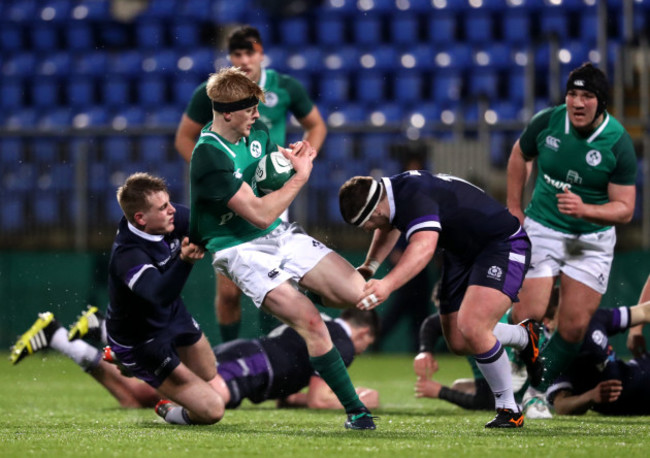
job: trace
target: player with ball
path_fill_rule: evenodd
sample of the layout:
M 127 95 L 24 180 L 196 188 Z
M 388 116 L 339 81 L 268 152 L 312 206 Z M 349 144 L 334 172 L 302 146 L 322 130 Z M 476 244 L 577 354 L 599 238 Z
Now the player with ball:
M 204 246 L 213 256 L 213 265 L 216 271 L 231 279 L 256 305 L 294 328 L 306 342 L 311 364 L 335 393 L 348 414 L 345 427 L 351 429 L 375 429 L 373 417 L 357 395 L 341 358 L 316 307 L 296 286 L 310 290 L 322 297 L 325 305 L 340 308 L 353 307 L 361 298 L 365 280 L 347 261 L 318 241 L 309 236 L 296 224 L 283 223 L 279 217 L 308 181 L 316 152 L 306 140 L 290 145 L 291 151 L 271 143 L 267 128 L 259 122 L 258 102 L 265 100 L 263 90 L 236 67 L 227 67 L 209 77 L 206 90 L 213 107 L 213 121 L 203 128 L 190 162 L 190 194 L 191 202 L 190 235 L 192 240 Z M 264 168 L 255 180 L 258 165 Z

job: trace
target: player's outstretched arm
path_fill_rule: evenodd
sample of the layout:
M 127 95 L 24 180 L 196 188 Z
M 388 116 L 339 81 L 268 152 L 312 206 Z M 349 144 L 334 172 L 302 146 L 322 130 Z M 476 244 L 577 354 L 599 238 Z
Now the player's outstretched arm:
M 614 379 L 600 382 L 597 386 L 590 390 L 578 395 L 573 395 L 568 391 L 561 391 L 556 394 L 553 403 L 556 412 L 560 415 L 582 415 L 596 404 L 616 402 L 622 391 L 622 382 Z

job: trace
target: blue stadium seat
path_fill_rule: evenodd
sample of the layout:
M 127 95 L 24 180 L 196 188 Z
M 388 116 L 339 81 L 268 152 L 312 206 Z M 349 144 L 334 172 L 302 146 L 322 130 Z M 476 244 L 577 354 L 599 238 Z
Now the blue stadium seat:
M 108 63 L 108 57 L 105 51 L 97 50 L 86 52 L 77 56 L 74 62 L 74 73 L 86 75 L 99 76 L 103 76 L 107 73 Z
M 280 40 L 285 45 L 291 45 L 306 46 L 310 43 L 309 36 L 309 23 L 305 17 L 297 16 L 299 17 L 292 17 L 282 20 L 280 24 Z
M 72 3 L 68 0 L 49 0 L 42 5 L 42 8 L 40 4 L 37 14 L 41 19 L 53 23 L 63 23 L 69 20 L 71 11 Z
M 598 10 L 595 6 L 587 8 L 586 5 L 579 15 L 580 26 L 579 27 L 579 39 L 585 44 L 593 46 L 597 44 L 598 34 Z
M 137 90 L 136 89 L 138 103 L 145 108 L 151 108 L 158 107 L 167 103 L 167 91 L 165 79 L 157 75 L 153 75 L 149 76 L 144 76 L 139 79 L 136 86 Z
M 136 31 L 136 41 L 139 49 L 152 50 L 166 47 L 166 41 L 165 28 L 163 22 L 152 18 L 142 18 L 137 21 L 135 29 Z
M 13 2 L 7 9 L 7 16 L 10 21 L 17 22 L 31 22 L 37 15 L 37 0 L 22 0 Z
M 25 230 L 25 204 L 24 197 L 16 193 L 6 193 L 3 196 L 3 202 L 0 208 L 0 228 L 4 231 Z
M 517 105 L 512 103 L 510 100 L 499 100 L 490 104 L 490 109 L 494 111 L 497 117 L 496 123 L 504 121 L 517 121 L 519 116 L 519 109 Z
M 81 111 L 75 114 L 72 121 L 74 128 L 81 128 L 105 126 L 108 125 L 109 119 L 109 114 L 106 108 L 102 106 L 94 105 L 96 106 L 87 106 Z
M 435 102 L 427 102 L 423 103 L 419 103 L 414 105 L 407 115 L 407 119 L 416 114 L 422 115 L 426 121 L 427 124 L 440 122 L 440 117 L 442 110 L 441 105 Z
M 270 47 L 265 47 L 264 52 L 266 60 L 267 60 L 266 65 L 270 68 L 272 68 L 278 71 L 283 72 L 287 70 L 287 66 L 286 62 L 288 53 L 286 48 L 281 46 L 268 46 Z
M 381 17 L 377 15 L 368 13 L 361 16 L 353 21 L 353 32 L 354 42 L 358 45 L 379 45 L 382 41 L 382 24 Z
M 12 191 L 18 191 L 22 192 L 27 191 L 32 191 L 36 186 L 37 171 L 34 165 L 23 161 L 18 164 L 14 167 L 12 167 L 11 174 L 12 175 L 3 177 L 3 190 Z
M 504 43 L 496 42 L 492 42 L 485 45 L 474 50 L 473 58 L 474 64 L 479 66 L 501 70 L 507 70 L 513 67 L 514 62 L 512 56 L 512 47 Z
M 253 8 L 247 1 L 216 0 L 213 4 L 213 10 L 212 20 L 219 23 L 233 23 L 242 22 L 242 20 L 249 8 Z M 197 13 L 199 18 L 204 19 L 202 15 L 202 10 L 197 8 L 192 9 Z M 198 0 L 190 0 L 195 2 Z
M 433 11 L 429 16 L 427 29 L 429 36 L 429 42 L 436 45 L 445 45 L 455 42 L 457 37 L 457 24 L 455 14 L 447 12 Z
M 459 71 L 452 70 L 440 71 L 435 74 L 431 82 L 431 92 L 434 102 L 441 103 L 460 100 L 462 87 L 462 75 Z
M 351 103 L 345 103 L 341 103 L 329 105 L 327 109 L 328 114 L 327 118 L 327 122 L 331 125 L 336 127 L 351 124 L 358 124 L 366 121 L 366 110 L 362 105 Z
M 72 16 L 78 20 L 104 20 L 110 16 L 110 2 L 99 0 L 81 0 L 72 12 Z M 158 0 L 155 2 L 150 3 L 163 3 L 165 0 Z
M 498 96 L 498 90 L 499 80 L 497 71 L 484 68 L 479 71 L 470 72 L 468 79 L 468 94 L 473 97 L 486 97 L 490 100 L 495 100 Z
M 65 164 L 54 164 L 50 166 L 51 186 L 51 190 L 56 191 L 68 191 L 74 189 L 75 185 L 75 166 L 70 163 Z
M 94 80 L 92 77 L 81 75 L 75 75 L 66 80 L 67 103 L 71 106 L 77 108 L 84 108 L 95 104 L 95 85 Z
M 42 225 L 48 225 L 57 223 L 61 217 L 61 210 L 57 196 L 49 192 L 36 192 L 33 196 L 33 205 L 34 215 L 36 222 Z
M 196 22 L 182 19 L 177 19 L 171 23 L 171 44 L 176 47 L 193 48 L 200 45 L 200 28 Z
M 54 24 L 47 22 L 34 22 L 30 29 L 31 43 L 33 49 L 41 52 L 52 51 L 59 48 L 58 32 Z
M 329 70 L 356 70 L 359 66 L 359 62 L 360 54 L 358 49 L 354 46 L 341 46 L 333 49 L 326 53 L 323 57 L 323 65 Z
M 36 125 L 37 114 L 35 109 L 31 107 L 26 107 L 13 110 L 7 119 L 5 123 L 7 127 L 16 129 L 20 128 L 24 128 L 33 127 Z
M 566 39 L 569 35 L 568 18 L 566 13 L 561 7 L 548 7 L 540 10 L 540 31 L 544 37 L 548 37 L 554 34 L 558 36 L 561 40 Z
M 345 102 L 349 99 L 349 78 L 346 74 L 339 72 L 324 72 L 320 78 L 320 90 L 319 92 L 321 101 L 326 104 Z
M 102 82 L 100 86 L 103 104 L 109 107 L 119 107 L 128 105 L 131 99 L 130 86 L 128 79 L 117 75 L 113 75 L 108 79 Z
M 178 70 L 178 63 L 179 57 L 176 51 L 171 48 L 167 48 L 143 55 L 142 68 L 145 73 L 152 73 L 175 74 Z
M 20 52 L 6 58 L 2 70 L 4 76 L 18 76 L 31 77 L 34 75 L 36 67 L 36 60 L 35 55 L 30 52 Z
M 523 106 L 526 92 L 526 79 L 524 67 L 513 67 L 512 71 L 507 73 L 508 81 L 506 85 L 507 89 L 507 97 L 510 102 L 518 106 Z
M 411 71 L 404 71 L 396 74 L 393 81 L 393 96 L 395 100 L 401 103 L 406 103 L 415 102 L 421 100 L 422 98 L 423 81 L 420 73 Z
M 354 15 L 358 13 L 357 2 L 356 0 L 326 0 L 321 2 L 323 11 L 330 13 L 337 13 L 343 15 Z
M 176 17 L 177 13 L 177 0 L 158 0 L 147 3 L 147 9 L 141 15 L 146 16 L 162 19 L 172 19 Z
M 68 76 L 72 67 L 72 59 L 69 52 L 55 52 L 45 56 L 37 65 L 37 73 L 43 75 Z
M 419 70 L 430 70 L 434 68 L 435 64 L 435 53 L 433 48 L 428 44 L 420 44 L 410 48 L 407 52 L 413 56 L 415 60 L 414 67 L 412 68 Z
M 380 126 L 384 124 L 397 124 L 402 122 L 404 116 L 403 105 L 399 102 L 380 102 L 368 108 L 368 117 L 367 121 L 372 125 Z M 380 119 L 376 117 L 380 115 Z M 382 121 L 381 123 L 377 121 Z
M 109 168 L 106 164 L 102 163 L 90 163 L 89 168 L 88 185 L 91 192 L 99 193 L 100 192 L 105 191 L 110 188 L 110 173 Z
M 100 42 L 94 38 L 94 29 L 90 23 L 86 21 L 74 21 L 66 25 L 65 32 L 67 48 L 76 51 L 94 51 L 96 44 Z
M 162 105 L 148 114 L 145 119 L 145 126 L 154 127 L 159 127 L 163 126 L 170 127 L 176 127 L 181 119 L 183 112 L 183 106 L 174 104 L 175 105 Z
M 317 42 L 321 45 L 339 46 L 345 43 L 346 34 L 345 29 L 345 21 L 337 15 L 329 14 L 323 14 L 316 23 L 316 32 Z
M 150 163 L 155 164 L 165 161 L 169 150 L 172 145 L 173 141 L 172 139 L 166 136 L 158 135 L 143 136 L 137 141 L 136 146 L 139 160 L 144 163 Z
M 569 52 L 570 56 L 570 60 L 566 62 L 562 62 L 563 66 L 569 67 L 569 71 L 585 62 L 590 60 L 589 57 L 590 50 L 596 48 L 595 42 L 591 47 L 587 44 L 580 40 L 570 40 L 560 47 L 565 49 Z
M 368 102 L 374 102 L 385 99 L 386 76 L 383 73 L 371 70 L 362 71 L 356 72 L 354 80 L 355 82 L 356 96 L 357 100 Z
M 119 165 L 131 162 L 132 158 L 133 141 L 130 137 L 122 136 L 109 136 L 103 142 L 103 156 L 105 164 L 114 165 Z
M 31 141 L 32 158 L 36 165 L 45 165 L 50 166 L 59 162 L 59 146 L 57 141 L 52 138 L 38 138 Z
M 60 103 L 59 93 L 60 83 L 58 79 L 53 77 L 46 77 L 42 76 L 37 78 L 32 83 L 31 88 L 32 105 L 39 108 L 52 108 Z
M 398 13 L 391 18 L 390 25 L 390 35 L 392 43 L 408 45 L 413 45 L 418 42 L 419 34 L 419 27 L 418 16 L 412 13 Z
M 472 65 L 472 49 L 466 44 L 458 42 L 454 44 L 447 46 L 435 55 L 435 67 L 455 69 L 465 69 Z
M 98 41 L 107 47 L 124 49 L 130 46 L 130 31 L 128 25 L 126 24 L 115 22 L 103 22 L 101 28 L 97 31 L 99 36 Z
M 12 166 L 18 165 L 20 161 L 24 160 L 24 142 L 22 138 L 16 138 L 7 137 L 3 138 L 0 138 L 0 164 L 3 166 L 0 170 Z
M 142 107 L 136 106 L 123 106 L 122 108 L 116 111 L 112 123 L 114 128 L 123 129 L 127 127 L 131 127 L 143 125 L 145 121 L 146 115 Z
M 72 114 L 70 107 L 60 107 L 43 113 L 38 120 L 38 127 L 45 129 L 52 129 L 71 128 Z
M 19 24 L 14 24 L 7 22 L 3 22 L 2 27 L 0 27 L 0 49 L 2 49 L 3 53 L 20 51 L 25 48 L 24 30 Z
M 370 172 L 371 168 L 377 167 L 383 161 L 389 160 L 390 135 L 386 134 L 382 134 L 370 133 L 362 136 L 360 141 L 361 147 L 361 160 L 368 172 Z
M 139 76 L 142 72 L 142 57 L 139 51 L 130 50 L 128 51 L 123 51 L 112 55 L 109 64 L 110 69 L 115 73 L 132 76 Z
M 205 75 L 207 79 L 207 75 L 215 72 L 215 53 L 213 49 L 208 47 L 198 48 L 188 53 L 187 55 L 193 62 L 191 70 L 194 74 Z
M 172 88 L 172 101 L 179 106 L 184 108 L 189 101 L 194 91 L 202 81 L 197 76 L 188 74 L 174 78 Z
M 320 73 L 323 69 L 323 53 L 321 48 L 316 46 L 297 47 L 294 52 L 290 52 L 287 56 L 286 62 L 289 69 L 296 71 L 307 71 L 313 73 Z
M 531 27 L 531 20 L 526 8 L 508 8 L 502 12 L 502 26 L 501 28 L 504 40 L 508 43 L 521 45 L 520 44 L 528 43 L 532 40 Z
M 0 106 L 4 109 L 15 109 L 21 107 L 25 103 L 23 78 L 13 77 L 5 77 L 1 79 L 0 90 Z
M 391 45 L 380 45 L 369 49 L 367 53 L 374 58 L 374 67 L 370 67 L 379 70 L 393 71 L 399 64 L 398 54 L 395 48 Z M 362 67 L 363 65 L 363 55 L 362 57 Z
M 494 38 L 492 17 L 481 9 L 480 10 L 469 12 L 463 15 L 465 30 L 465 35 L 466 41 L 472 44 L 483 44 L 491 42 Z

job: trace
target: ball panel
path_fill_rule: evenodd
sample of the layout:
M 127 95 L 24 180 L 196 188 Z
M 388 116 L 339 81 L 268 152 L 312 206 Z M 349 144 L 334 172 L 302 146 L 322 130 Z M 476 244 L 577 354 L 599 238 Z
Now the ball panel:
M 285 158 L 281 153 L 276 151 L 266 155 L 261 158 L 258 163 L 253 181 L 253 190 L 257 189 L 258 195 L 264 195 L 274 191 L 282 187 L 287 180 L 295 173 L 290 161 Z

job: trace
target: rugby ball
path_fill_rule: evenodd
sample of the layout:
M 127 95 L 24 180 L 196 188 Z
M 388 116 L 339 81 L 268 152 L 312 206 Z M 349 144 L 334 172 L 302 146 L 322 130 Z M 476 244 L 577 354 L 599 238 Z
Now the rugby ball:
M 253 190 L 257 189 L 258 195 L 264 195 L 281 188 L 290 177 L 296 173 L 290 161 L 284 157 L 282 153 L 276 151 L 262 157 L 258 163 L 253 180 Z

